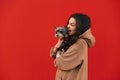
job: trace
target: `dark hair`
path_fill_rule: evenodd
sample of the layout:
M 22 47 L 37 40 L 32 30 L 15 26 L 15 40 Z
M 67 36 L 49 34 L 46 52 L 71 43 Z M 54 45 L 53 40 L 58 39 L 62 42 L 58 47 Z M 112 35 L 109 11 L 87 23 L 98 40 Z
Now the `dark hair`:
M 75 34 L 71 36 L 69 36 L 69 38 L 67 42 L 66 43 L 65 47 L 65 51 L 73 44 L 78 40 L 80 34 L 81 35 L 82 34 L 90 28 L 91 22 L 89 16 L 85 15 L 87 14 L 78 13 L 74 13 L 76 14 L 72 14 L 68 19 L 67 24 L 68 26 L 69 20 L 69 19 L 73 17 L 76 21 L 76 26 L 77 30 Z

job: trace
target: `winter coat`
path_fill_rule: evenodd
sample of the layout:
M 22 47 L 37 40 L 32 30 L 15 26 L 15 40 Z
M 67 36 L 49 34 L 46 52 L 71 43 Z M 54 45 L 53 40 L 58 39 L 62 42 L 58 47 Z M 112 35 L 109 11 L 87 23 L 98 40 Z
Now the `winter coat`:
M 93 35 L 92 34 L 90 29 L 89 29 L 81 35 L 79 36 L 80 38 L 76 41 L 78 42 L 76 42 L 67 49 L 67 51 L 62 54 L 61 55 L 60 57 L 56 58 L 55 57 L 54 64 L 57 68 L 56 76 L 56 80 L 88 80 L 88 48 L 92 47 L 94 45 L 95 41 L 95 39 Z M 52 47 L 50 53 L 51 57 L 54 57 L 55 55 L 54 51 L 53 53 L 53 49 Z

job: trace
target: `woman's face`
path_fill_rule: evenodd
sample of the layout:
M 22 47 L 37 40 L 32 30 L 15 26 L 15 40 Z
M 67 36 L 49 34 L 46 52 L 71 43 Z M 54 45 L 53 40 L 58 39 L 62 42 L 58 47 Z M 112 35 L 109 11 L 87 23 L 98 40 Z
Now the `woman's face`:
M 76 26 L 76 22 L 75 18 L 71 17 L 68 22 L 67 26 L 69 35 L 74 35 L 76 32 L 77 31 Z

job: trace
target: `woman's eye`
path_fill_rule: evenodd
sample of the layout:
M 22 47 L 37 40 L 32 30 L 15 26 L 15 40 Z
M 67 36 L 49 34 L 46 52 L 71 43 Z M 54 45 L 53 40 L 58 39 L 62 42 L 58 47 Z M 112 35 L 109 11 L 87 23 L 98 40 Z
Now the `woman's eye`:
M 71 26 L 75 26 L 76 25 L 72 23 Z

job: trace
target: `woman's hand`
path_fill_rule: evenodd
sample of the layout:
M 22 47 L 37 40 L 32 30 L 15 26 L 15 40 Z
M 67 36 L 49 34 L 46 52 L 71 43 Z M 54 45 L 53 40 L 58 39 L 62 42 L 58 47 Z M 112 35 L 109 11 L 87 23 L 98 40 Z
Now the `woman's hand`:
M 56 45 L 54 47 L 54 52 L 58 52 L 57 51 L 60 47 L 63 41 L 63 39 L 58 39 L 58 41 Z

